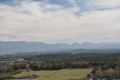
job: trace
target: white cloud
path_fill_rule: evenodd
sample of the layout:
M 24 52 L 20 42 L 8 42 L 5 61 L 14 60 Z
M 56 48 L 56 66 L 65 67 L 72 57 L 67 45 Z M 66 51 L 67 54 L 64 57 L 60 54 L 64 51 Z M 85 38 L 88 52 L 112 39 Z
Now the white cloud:
M 81 16 L 75 15 L 74 13 L 78 11 L 78 7 L 65 8 L 59 5 L 47 4 L 47 3 L 31 1 L 32 2 L 26 1 L 22 1 L 19 5 L 13 6 L 5 4 L 0 4 L 0 34 L 4 34 L 13 36 L 17 36 L 19 37 L 11 38 L 8 36 L 0 36 L 0 40 L 7 41 L 19 41 L 23 40 L 30 41 L 39 41 L 52 43 L 57 42 L 64 42 L 68 43 L 75 42 L 105 42 L 120 41 L 120 36 L 119 38 L 120 30 L 120 17 L 119 19 L 120 13 L 120 9 L 114 9 L 110 10 L 98 11 L 95 10 L 81 13 Z M 102 3 L 106 0 L 101 0 L 102 1 L 98 3 L 99 5 L 104 7 L 104 5 L 107 6 L 120 6 L 117 4 L 111 5 L 113 4 L 111 4 L 113 0 L 108 0 L 111 2 L 104 4 L 106 3 Z M 115 0 L 115 3 L 118 1 L 119 0 Z

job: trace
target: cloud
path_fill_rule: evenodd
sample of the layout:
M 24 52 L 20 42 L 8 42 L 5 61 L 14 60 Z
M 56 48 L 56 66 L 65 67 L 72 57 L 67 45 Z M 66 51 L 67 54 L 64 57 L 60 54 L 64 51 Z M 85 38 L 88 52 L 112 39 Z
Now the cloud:
M 51 43 L 62 42 L 66 43 L 79 42 L 112 42 L 119 41 L 120 39 L 119 35 L 120 33 L 120 17 L 119 19 L 120 13 L 120 9 L 118 8 L 112 8 L 119 6 L 119 0 L 109 0 L 107 4 L 106 0 L 85 0 L 87 1 L 80 0 L 78 3 L 78 0 L 68 0 L 69 4 L 73 5 L 70 7 L 62 6 L 62 4 L 54 3 L 54 5 L 52 1 L 52 4 L 49 0 L 43 1 L 32 1 L 25 0 L 27 1 L 13 1 L 15 5 L 14 6 L 9 4 L 4 3 L 0 3 L 0 34 L 5 34 L 2 36 L 0 36 L 0 40 L 7 41 L 39 41 Z M 98 10 L 101 8 L 111 8 L 113 9 Z M 14 39 L 9 36 L 4 36 L 7 35 L 13 35 Z M 81 15 L 76 15 L 76 13 L 78 13 Z M 110 3 L 114 3 L 113 5 Z M 78 4 L 82 4 L 81 6 Z M 87 8 L 87 11 L 83 11 L 86 10 Z

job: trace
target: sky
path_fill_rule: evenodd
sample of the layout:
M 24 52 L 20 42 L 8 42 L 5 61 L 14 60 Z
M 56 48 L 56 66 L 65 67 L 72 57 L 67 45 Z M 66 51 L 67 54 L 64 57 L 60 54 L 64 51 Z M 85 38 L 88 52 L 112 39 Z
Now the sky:
M 93 42 L 97 43 L 102 42 L 120 42 L 120 0 L 0 0 L 0 41 L 36 41 L 50 43 L 69 43 L 80 42 L 78 43 L 87 42 Z

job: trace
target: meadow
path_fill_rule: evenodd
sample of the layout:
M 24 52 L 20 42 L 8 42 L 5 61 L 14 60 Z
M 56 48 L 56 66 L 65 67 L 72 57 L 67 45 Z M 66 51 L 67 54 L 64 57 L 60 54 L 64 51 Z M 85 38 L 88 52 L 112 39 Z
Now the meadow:
M 39 78 L 33 79 L 31 80 L 70 80 L 74 78 L 83 78 L 87 76 L 87 74 L 88 74 L 93 70 L 91 69 L 64 69 L 60 70 L 56 70 L 50 71 L 51 70 L 43 71 L 28 71 L 30 72 L 25 71 L 19 74 L 13 76 L 17 77 L 21 77 L 24 76 L 31 75 L 35 74 L 41 76 Z M 13 79 L 16 80 L 29 80 L 27 79 Z

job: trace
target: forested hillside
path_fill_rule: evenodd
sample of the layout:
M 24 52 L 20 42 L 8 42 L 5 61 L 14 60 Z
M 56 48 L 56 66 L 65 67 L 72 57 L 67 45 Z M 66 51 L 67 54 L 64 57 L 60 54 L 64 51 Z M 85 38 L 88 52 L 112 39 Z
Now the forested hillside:
M 15 79 L 17 78 L 12 75 L 18 74 L 24 71 L 24 70 L 29 71 L 34 71 L 49 70 L 53 70 L 70 69 L 91 69 L 92 67 L 93 71 L 91 73 L 86 76 L 86 78 L 95 80 L 99 78 L 102 80 L 103 79 L 111 80 L 116 79 L 120 79 L 120 55 L 119 53 L 115 54 L 106 54 L 98 53 L 100 54 L 92 53 L 93 54 L 87 53 L 83 53 L 75 54 L 69 53 L 65 53 L 63 54 L 54 54 L 36 55 L 32 54 L 28 55 L 8 55 L 0 56 L 2 58 L 0 62 L 0 75 L 3 80 L 6 79 Z M 17 77 L 18 79 L 21 78 L 29 78 L 24 76 L 22 77 Z M 36 78 L 39 76 L 35 75 L 31 75 L 33 76 L 28 76 L 31 77 L 36 76 Z

